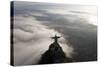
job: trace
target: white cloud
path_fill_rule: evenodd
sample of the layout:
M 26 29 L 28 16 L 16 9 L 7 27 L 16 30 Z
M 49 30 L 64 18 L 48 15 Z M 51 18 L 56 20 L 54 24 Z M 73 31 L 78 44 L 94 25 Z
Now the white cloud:
M 14 59 L 15 65 L 21 65 L 32 64 L 36 64 L 39 60 L 41 56 L 41 54 L 43 54 L 48 48 L 48 47 L 53 41 L 53 40 L 49 38 L 55 35 L 55 34 L 59 35 L 63 35 L 62 34 L 58 32 L 53 29 L 48 29 L 50 28 L 42 24 L 33 17 L 25 17 L 18 15 L 20 16 L 15 16 L 14 19 Z M 63 38 L 59 39 L 60 45 L 61 45 L 63 49 L 66 54 L 66 56 L 71 57 L 71 55 L 73 52 L 73 48 L 67 45 L 64 38 L 62 37 Z

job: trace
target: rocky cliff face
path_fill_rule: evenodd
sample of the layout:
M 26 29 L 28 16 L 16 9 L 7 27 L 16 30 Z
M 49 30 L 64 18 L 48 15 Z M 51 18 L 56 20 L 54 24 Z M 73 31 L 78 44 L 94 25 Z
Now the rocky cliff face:
M 66 57 L 65 54 L 62 49 L 60 45 L 56 42 L 55 42 L 50 45 L 48 50 L 43 54 L 39 63 L 40 64 L 48 64 L 55 63 L 59 63 L 72 62 L 72 60 L 71 59 Z

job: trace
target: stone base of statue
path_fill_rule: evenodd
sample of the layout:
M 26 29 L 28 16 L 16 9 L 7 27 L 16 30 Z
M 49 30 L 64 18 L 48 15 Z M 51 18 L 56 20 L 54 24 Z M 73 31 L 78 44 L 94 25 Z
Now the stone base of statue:
M 71 59 L 66 57 L 65 54 L 60 46 L 57 42 L 55 42 L 50 45 L 48 50 L 43 54 L 39 63 L 40 64 L 50 64 L 53 63 L 51 64 L 55 63 L 59 63 L 72 62 L 72 60 Z

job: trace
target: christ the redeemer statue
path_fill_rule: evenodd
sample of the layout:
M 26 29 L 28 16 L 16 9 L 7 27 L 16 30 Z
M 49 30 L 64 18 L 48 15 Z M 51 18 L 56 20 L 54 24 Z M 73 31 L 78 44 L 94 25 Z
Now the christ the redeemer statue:
M 54 42 L 58 42 L 58 38 L 60 38 L 60 36 L 56 36 L 55 34 L 55 37 L 50 37 L 56 41 Z
M 62 48 L 57 41 L 58 41 L 58 40 L 61 36 L 54 35 L 56 36 L 50 38 L 54 39 L 54 42 L 50 44 L 49 48 L 42 56 L 40 62 L 39 60 L 39 64 L 47 64 L 56 63 L 60 63 L 71 62 L 71 59 L 67 57 L 66 56 Z

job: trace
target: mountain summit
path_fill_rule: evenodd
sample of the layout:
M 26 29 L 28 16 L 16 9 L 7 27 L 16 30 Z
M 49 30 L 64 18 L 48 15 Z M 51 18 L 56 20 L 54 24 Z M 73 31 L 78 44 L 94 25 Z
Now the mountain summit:
M 59 44 L 58 42 L 58 38 L 59 38 L 61 37 L 54 35 L 56 36 L 51 38 L 54 39 L 54 42 L 50 45 L 48 50 L 43 54 L 39 63 L 40 64 L 45 64 L 58 63 L 71 62 L 73 61 L 71 59 L 66 57 L 64 52 L 63 52 L 62 48 Z

